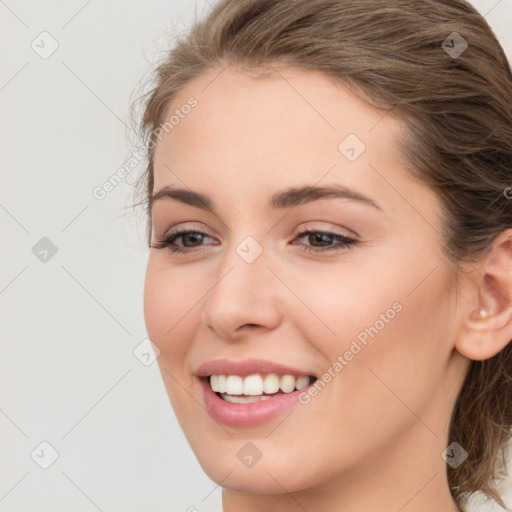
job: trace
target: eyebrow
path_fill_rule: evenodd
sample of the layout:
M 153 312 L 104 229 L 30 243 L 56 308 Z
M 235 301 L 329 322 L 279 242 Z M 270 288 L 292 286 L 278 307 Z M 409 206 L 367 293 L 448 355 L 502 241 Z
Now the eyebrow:
M 331 185 L 322 187 L 312 186 L 306 186 L 291 188 L 275 193 L 271 198 L 269 204 L 274 209 L 282 209 L 301 205 L 326 198 L 338 198 L 356 201 L 375 208 L 382 211 L 382 208 L 372 199 L 350 188 L 340 185 Z M 214 205 L 210 198 L 200 193 L 191 190 L 181 189 L 177 189 L 166 186 L 151 196 L 149 202 L 149 211 L 151 211 L 153 204 L 157 201 L 165 198 L 175 200 L 201 209 L 216 214 Z

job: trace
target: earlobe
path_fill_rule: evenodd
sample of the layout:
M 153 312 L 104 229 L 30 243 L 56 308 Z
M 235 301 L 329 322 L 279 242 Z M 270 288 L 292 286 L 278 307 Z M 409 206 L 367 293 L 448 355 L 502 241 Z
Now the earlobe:
M 463 319 L 463 325 L 459 336 L 457 336 L 455 347 L 463 356 L 473 360 L 482 360 L 490 358 L 499 353 L 512 340 L 512 229 L 508 229 L 500 234 L 495 240 L 489 253 L 477 264 L 473 266 L 474 278 L 473 284 L 477 287 L 476 292 L 478 303 L 471 308 L 468 316 Z

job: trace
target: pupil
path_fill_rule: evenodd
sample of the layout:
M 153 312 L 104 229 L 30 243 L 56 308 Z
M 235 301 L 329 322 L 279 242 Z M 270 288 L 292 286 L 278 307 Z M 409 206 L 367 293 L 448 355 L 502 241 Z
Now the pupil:
M 323 237 L 330 238 L 330 235 L 326 235 L 321 233 L 317 233 L 313 235 L 315 237 L 315 241 L 317 241 L 321 243 Z M 324 239 L 325 245 L 329 245 L 329 240 L 325 240 Z
M 187 236 L 188 237 L 192 238 L 192 244 L 194 241 L 194 237 L 199 237 L 203 236 L 199 233 L 190 233 L 186 234 L 183 240 L 184 242 L 187 240 Z M 196 243 L 198 241 L 201 241 L 196 239 Z M 184 243 L 185 246 L 188 246 L 186 245 L 188 244 Z

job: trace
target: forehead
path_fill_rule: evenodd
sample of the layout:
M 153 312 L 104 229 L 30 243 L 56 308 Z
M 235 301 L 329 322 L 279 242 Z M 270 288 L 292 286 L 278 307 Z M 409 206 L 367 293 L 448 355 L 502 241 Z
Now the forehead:
M 173 117 L 172 126 L 163 132 L 155 151 L 155 191 L 176 180 L 176 175 L 187 177 L 191 186 L 200 187 L 206 177 L 208 181 L 232 187 L 243 177 L 244 186 L 264 183 L 270 188 L 276 181 L 302 180 L 315 182 L 328 172 L 330 178 L 342 177 L 353 184 L 375 174 L 369 163 L 378 168 L 392 163 L 396 167 L 402 156 L 398 150 L 397 137 L 403 129 L 401 122 L 361 100 L 346 88 L 321 73 L 280 67 L 262 77 L 233 66 L 211 70 L 192 81 L 183 88 L 168 107 L 164 121 Z M 196 106 L 188 108 L 192 97 Z

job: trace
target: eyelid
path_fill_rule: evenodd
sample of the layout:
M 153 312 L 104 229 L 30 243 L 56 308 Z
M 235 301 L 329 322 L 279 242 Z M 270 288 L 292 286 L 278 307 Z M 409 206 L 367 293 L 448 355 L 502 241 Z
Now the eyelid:
M 347 228 L 343 226 L 336 225 L 331 222 L 321 221 L 309 221 L 304 224 L 300 224 L 294 232 L 296 236 L 304 231 L 321 231 L 343 236 L 349 238 L 361 240 L 361 236 L 356 231 Z M 318 223 L 321 223 L 329 225 L 327 227 L 318 225 Z
M 212 238 L 214 236 L 208 233 L 208 228 L 194 226 L 189 224 L 187 221 L 183 223 L 179 223 L 164 231 L 163 231 L 162 235 L 155 237 L 157 238 L 161 238 L 170 236 L 175 233 L 179 231 L 186 230 L 194 231 L 203 232 Z M 156 235 L 156 231 L 155 234 Z
M 294 231 L 295 235 L 303 231 L 308 230 L 329 231 L 349 237 L 361 238 L 359 234 L 355 231 L 342 226 L 338 226 L 330 222 L 320 220 L 316 221 L 307 221 L 305 225 L 301 223 Z M 208 234 L 209 229 L 205 227 L 198 227 L 190 225 L 190 223 L 195 221 L 191 221 L 189 222 L 179 223 L 165 231 L 158 238 L 168 236 L 177 231 L 188 229 L 192 230 L 196 229 L 203 232 L 209 236 L 214 237 L 209 232 Z M 315 223 L 321 223 L 330 225 L 332 227 L 319 226 Z M 345 233 L 339 233 L 340 228 Z M 156 236 L 156 229 L 155 234 Z

